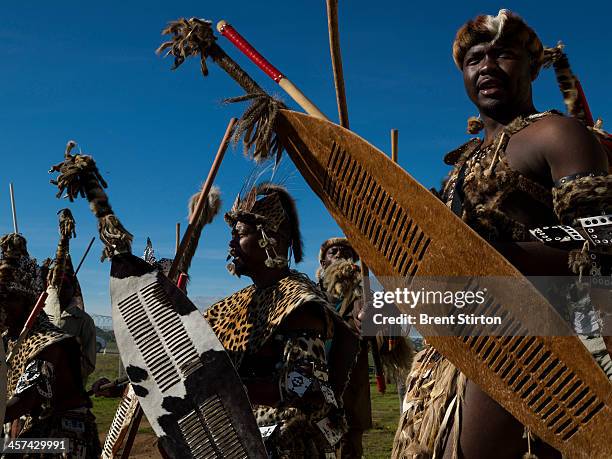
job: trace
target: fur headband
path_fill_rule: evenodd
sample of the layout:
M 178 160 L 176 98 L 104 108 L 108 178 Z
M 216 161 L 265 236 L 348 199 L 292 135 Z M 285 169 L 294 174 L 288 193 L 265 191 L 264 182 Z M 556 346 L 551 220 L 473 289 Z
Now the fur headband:
M 359 259 L 358 255 L 352 247 L 347 238 L 341 237 L 335 237 L 327 240 L 323 242 L 320 248 L 319 255 L 319 262 L 323 261 L 326 251 L 330 248 L 334 246 L 343 246 L 351 249 L 354 255 L 352 260 L 356 262 L 360 260 Z
M 513 42 L 519 44 L 526 49 L 532 59 L 534 72 L 537 72 L 541 66 L 543 55 L 543 45 L 533 29 L 528 26 L 520 16 L 506 9 L 501 9 L 497 16 L 485 15 L 480 15 L 464 24 L 458 31 L 453 46 L 453 58 L 458 68 L 462 70 L 464 56 L 471 47 L 479 43 Z
M 299 263 L 302 259 L 303 249 L 297 211 L 295 201 L 284 187 L 268 183 L 263 183 L 251 189 L 244 198 L 238 196 L 231 210 L 225 214 L 225 220 L 232 227 L 239 221 L 255 225 L 261 225 L 265 231 L 284 235 L 288 238 L 293 254 L 295 262 Z

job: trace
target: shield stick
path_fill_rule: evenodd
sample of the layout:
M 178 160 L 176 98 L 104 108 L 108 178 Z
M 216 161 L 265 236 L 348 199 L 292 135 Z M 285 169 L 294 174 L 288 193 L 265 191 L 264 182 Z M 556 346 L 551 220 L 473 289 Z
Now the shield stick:
M 179 262 L 192 236 L 195 226 L 194 222 L 197 222 L 203 210 L 209 193 L 230 141 L 233 130 L 238 119 L 232 118 L 229 122 L 226 130 L 212 165 L 205 183 L 202 189 L 195 208 L 181 241 L 180 245 L 175 256 L 168 274 L 168 278 L 172 280 L 176 280 Z
M 16 208 L 14 194 L 14 190 L 13 183 L 10 183 L 9 186 L 10 198 L 11 202 L 12 214 L 13 223 L 14 231 L 15 234 L 19 234 L 17 221 L 16 212 Z
M 396 129 L 391 129 L 391 157 L 393 162 L 397 163 L 398 161 L 398 130 Z
M 284 89 L 293 100 L 309 114 L 318 118 L 327 120 L 328 118 L 283 74 L 277 69 L 267 60 L 226 21 L 222 20 L 217 23 L 217 30 L 231 42 L 264 72 Z
M 91 248 L 95 240 L 95 235 L 90 241 L 85 252 L 84 253 L 75 271 L 74 276 L 75 277 L 76 277 L 81 267 Z
M 341 52 L 338 27 L 338 0 L 326 0 L 327 9 L 329 38 L 330 46 L 330 51 L 339 117 L 340 126 L 349 129 L 349 123 L 348 110 L 342 65 Z M 370 342 L 370 351 L 372 355 L 375 371 L 377 389 L 379 393 L 384 394 L 386 390 L 386 385 L 383 368 L 377 343 L 376 338 L 372 337 L 367 340 Z M 363 282 L 363 296 L 364 308 L 369 307 L 370 301 L 370 286 L 369 271 L 368 267 L 363 259 L 361 259 L 360 269 Z
M 391 143 L 391 158 L 394 163 L 398 163 L 398 129 L 391 129 L 390 133 Z M 389 350 L 392 351 L 397 344 L 397 339 L 392 332 L 388 342 Z M 395 327 L 397 326 L 392 326 Z
M 176 223 L 175 242 L 175 254 L 178 253 L 180 245 L 180 222 L 178 222 Z
M 348 110 L 343 72 L 339 33 L 338 18 L 338 0 L 326 0 L 327 9 L 330 49 L 336 94 L 339 116 L 339 124 L 348 129 L 349 127 Z

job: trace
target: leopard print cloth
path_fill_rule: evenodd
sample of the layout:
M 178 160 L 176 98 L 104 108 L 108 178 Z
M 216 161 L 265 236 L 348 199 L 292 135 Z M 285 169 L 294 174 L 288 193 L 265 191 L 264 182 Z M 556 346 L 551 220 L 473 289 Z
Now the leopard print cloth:
M 300 306 L 306 303 L 317 303 L 326 308 L 328 304 L 325 297 L 308 277 L 300 273 L 293 271 L 291 275 L 281 280 L 275 285 L 265 288 L 257 288 L 251 285 L 214 304 L 203 314 L 225 349 L 229 352 L 238 367 L 245 352 L 252 354 L 257 353 L 286 317 Z M 328 320 L 328 332 L 326 338 L 331 336 L 331 322 Z
M 53 325 L 49 320 L 47 315 L 43 312 L 41 312 L 26 339 L 24 340 L 8 368 L 7 379 L 7 400 L 14 396 L 19 381 L 31 361 L 35 360 L 36 356 L 48 347 L 63 340 L 72 338 Z M 34 419 L 30 416 L 25 416 L 23 420 L 21 431 L 24 432 L 31 428 L 34 423 Z M 11 352 L 14 345 L 15 341 L 9 339 L 7 347 L 7 354 Z
M 259 289 L 252 285 L 211 306 L 204 314 L 225 349 L 229 352 L 238 368 L 246 355 L 253 356 L 269 341 L 283 343 L 274 374 L 269 376 L 278 382 L 282 399 L 277 407 L 261 406 L 254 407 L 254 414 L 260 427 L 273 427 L 274 431 L 266 440 L 266 447 L 274 458 L 313 458 L 333 456 L 335 447 L 317 424 L 328 419 L 328 428 L 341 434 L 347 428 L 341 403 L 341 396 L 343 388 L 339 388 L 338 379 L 345 383 L 348 379 L 348 372 L 336 372 L 335 380 L 330 376 L 324 341 L 332 339 L 336 342 L 341 333 L 351 333 L 346 325 L 332 310 L 325 296 L 307 276 L 293 271 L 290 276 L 267 288 Z M 281 324 L 289 314 L 306 303 L 320 305 L 325 321 L 325 331 L 319 335 L 311 330 L 282 330 Z
M 14 357 L 8 370 L 7 393 L 7 399 L 13 396 L 19 379 L 24 372 L 29 362 L 47 347 L 70 337 L 61 330 L 52 324 L 45 313 L 41 312 L 29 334 L 22 344 Z M 16 341 L 9 340 L 7 348 L 7 354 L 11 352 Z

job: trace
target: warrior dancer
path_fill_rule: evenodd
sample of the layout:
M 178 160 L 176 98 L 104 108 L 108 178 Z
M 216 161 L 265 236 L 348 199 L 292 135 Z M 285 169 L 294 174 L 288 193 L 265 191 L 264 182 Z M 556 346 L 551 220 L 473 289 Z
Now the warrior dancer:
M 74 338 L 66 334 L 49 322 L 45 313 L 41 312 L 28 335 L 14 355 L 8 370 L 7 393 L 8 402 L 4 422 L 12 424 L 8 433 L 11 438 L 69 438 L 68 451 L 55 457 L 98 458 L 100 453 L 100 448 L 94 415 L 90 412 L 91 402 L 84 391 L 81 377 L 79 348 Z M 7 351 L 11 351 L 33 305 L 44 286 L 36 262 L 28 256 L 26 240 L 18 234 L 9 234 L 0 239 L 2 254 L 0 261 L 0 292 L 3 326 L 7 331 Z M 22 457 L 39 457 L 34 454 Z
M 361 333 L 360 319 L 359 315 L 363 308 L 361 278 L 359 267 L 355 264 L 360 259 L 346 238 L 337 237 L 326 240 L 321 246 L 319 254 L 320 267 L 317 271 L 317 278 L 322 289 L 328 296 L 332 304 L 340 315 L 357 333 Z M 363 454 L 363 433 L 372 427 L 368 354 L 368 341 L 360 338 L 360 348 L 350 380 L 344 393 L 343 398 L 348 426 L 348 430 L 343 436 L 340 443 L 341 449 L 340 458 L 361 458 Z
M 442 191 L 442 198 L 454 212 L 491 243 L 525 274 L 568 275 L 568 251 L 530 241 L 530 230 L 538 226 L 563 224 L 578 225 L 577 218 L 610 213 L 612 199 L 606 154 L 594 135 L 578 121 L 551 111 L 540 113 L 533 107 L 531 82 L 537 77 L 543 58 L 543 46 L 534 31 L 518 16 L 502 9 L 497 16 L 480 16 L 467 23 L 458 31 L 453 47 L 453 57 L 462 74 L 467 94 L 480 112 L 478 123 L 472 120 L 471 127 L 480 124 L 484 129 L 484 140 L 474 139 L 446 156 L 444 161 L 454 167 Z M 557 451 L 537 439 L 512 416 L 482 391 L 432 348 L 428 347 L 417 356 L 417 361 L 408 380 L 407 409 L 403 416 L 395 439 L 393 457 L 400 458 L 456 457 L 473 458 L 515 458 L 528 451 L 528 458 L 561 457 Z M 570 261 L 584 260 L 584 252 L 571 254 Z M 589 268 L 584 262 L 572 264 L 579 271 Z
M 80 345 L 81 353 L 81 370 L 84 386 L 86 386 L 88 376 L 95 370 L 96 362 L 96 332 L 93 320 L 84 310 L 83 298 L 78 280 L 76 277 L 69 252 L 69 238 L 75 235 L 74 228 L 75 222 L 69 209 L 63 209 L 59 214 L 59 221 L 60 239 L 56 253 L 55 263 L 50 276 L 49 296 L 45 305 L 45 311 L 48 315 L 51 322 L 66 333 L 75 337 Z
M 359 257 L 345 237 L 335 237 L 322 242 L 319 254 L 320 267 L 316 274 L 320 286 L 327 295 L 338 313 L 357 333 L 361 333 L 361 319 L 363 315 L 363 288 L 361 280 L 361 272 L 357 264 Z M 368 340 L 361 338 L 360 343 L 360 350 L 343 398 L 349 430 L 341 439 L 341 458 L 360 458 L 363 454 L 362 440 L 363 432 L 372 427 L 368 354 Z M 397 381 L 405 380 L 405 371 L 410 368 L 412 357 L 412 350 L 405 338 L 398 336 L 391 339 L 381 333 L 376 340 L 370 340 L 372 346 L 377 346 L 387 376 L 394 376 Z
M 283 187 L 268 184 L 252 188 L 243 198 L 239 197 L 225 217 L 232 230 L 228 269 L 233 275 L 251 277 L 253 284 L 210 307 L 204 314 L 216 334 L 232 357 L 254 405 L 254 411 L 269 453 L 276 458 L 312 458 L 335 457 L 336 444 L 346 429 L 341 397 L 358 347 L 357 337 L 331 309 L 324 295 L 306 276 L 289 268 L 289 253 L 297 263 L 302 260 L 302 245 L 297 213 L 293 199 Z M 330 344 L 326 353 L 326 340 Z

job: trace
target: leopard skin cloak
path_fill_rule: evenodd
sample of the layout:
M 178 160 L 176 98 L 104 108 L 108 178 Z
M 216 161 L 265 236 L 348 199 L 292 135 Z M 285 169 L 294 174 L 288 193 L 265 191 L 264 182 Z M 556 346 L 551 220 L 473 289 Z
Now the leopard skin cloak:
M 331 307 L 325 295 L 306 275 L 294 271 L 272 286 L 261 288 L 251 285 L 214 304 L 203 314 L 220 341 L 238 368 L 245 354 L 256 354 L 290 314 L 307 303 L 315 311 L 320 312 L 325 321 L 326 339 L 333 339 L 329 356 L 330 382 L 336 394 L 342 394 L 349 377 L 355 359 L 346 359 L 349 355 L 356 356 L 359 346 L 358 337 Z

